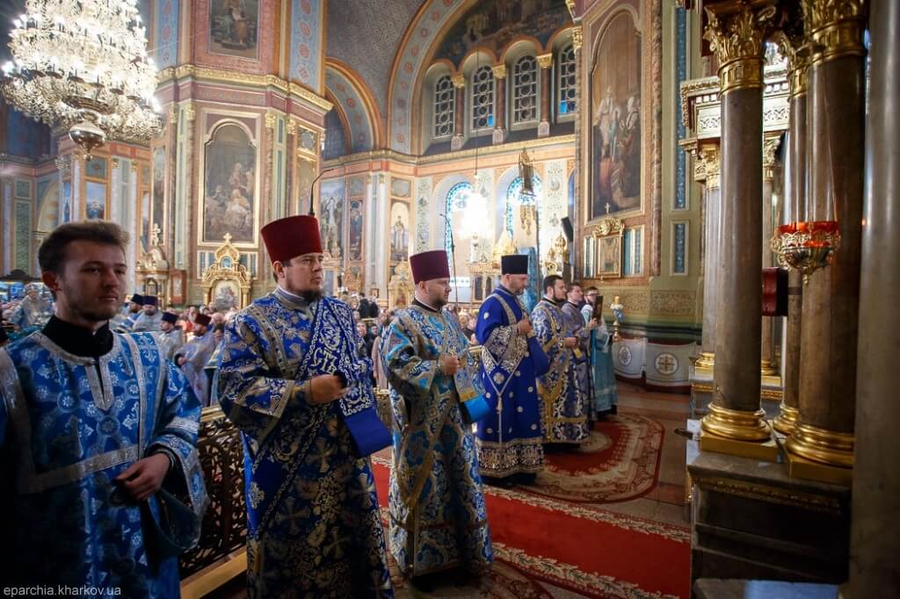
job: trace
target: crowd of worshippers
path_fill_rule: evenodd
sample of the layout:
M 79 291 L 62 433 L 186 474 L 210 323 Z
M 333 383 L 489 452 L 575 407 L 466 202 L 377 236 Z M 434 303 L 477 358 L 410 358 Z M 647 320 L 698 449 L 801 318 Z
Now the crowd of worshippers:
M 178 556 L 197 545 L 208 498 L 196 447 L 202 403 L 215 400 L 243 437 L 247 539 L 247 589 L 249 597 L 392 597 L 394 591 L 386 553 L 390 552 L 401 576 L 423 592 L 444 584 L 476 584 L 492 565 L 493 555 L 483 484 L 532 484 L 542 471 L 545 447 L 574 447 L 588 440 L 593 422 L 615 412 L 616 394 L 601 298 L 553 275 L 543 279 L 543 297 L 529 314 L 520 299 L 528 283 L 528 258 L 522 254 L 502 257 L 500 284 L 468 322 L 448 305 L 451 291 L 448 255 L 442 250 L 422 252 L 409 258 L 415 289 L 411 305 L 364 318 L 373 326 L 362 325 L 360 305 L 323 295 L 324 275 L 319 223 L 313 216 L 293 216 L 268 223 L 261 231 L 277 285 L 273 291 L 231 314 L 199 309 L 179 313 L 160 311 L 156 297 L 136 295 L 122 308 L 128 272 L 128 234 L 111 222 L 93 221 L 60 225 L 43 240 L 38 255 L 43 281 L 53 294 L 56 312 L 42 328 L 0 349 L 0 468 L 9 475 L 1 496 L 5 513 L 0 532 L 16 546 L 0 578 L 5 593 L 41 585 L 97 589 L 91 594 L 165 598 L 179 596 Z M 390 464 L 387 526 L 383 527 L 373 469 L 373 455 L 390 447 L 379 459 Z M 389 415 L 378 415 L 375 389 L 388 389 Z M 212 361 L 213 377 L 200 376 Z

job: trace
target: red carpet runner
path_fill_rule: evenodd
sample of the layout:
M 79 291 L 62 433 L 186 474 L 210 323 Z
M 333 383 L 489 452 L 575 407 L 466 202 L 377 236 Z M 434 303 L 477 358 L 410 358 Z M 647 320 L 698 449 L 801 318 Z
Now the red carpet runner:
M 587 597 L 689 597 L 690 544 L 688 529 L 615 513 L 583 502 L 592 501 L 623 501 L 643 495 L 653 488 L 658 474 L 662 427 L 650 419 L 634 415 L 622 415 L 611 423 L 601 423 L 586 452 L 550 455 L 548 476 L 527 492 L 486 487 L 488 513 L 497 562 L 490 579 L 481 590 L 483 596 L 524 598 L 557 596 L 566 591 Z M 381 506 L 388 504 L 389 452 L 372 459 Z

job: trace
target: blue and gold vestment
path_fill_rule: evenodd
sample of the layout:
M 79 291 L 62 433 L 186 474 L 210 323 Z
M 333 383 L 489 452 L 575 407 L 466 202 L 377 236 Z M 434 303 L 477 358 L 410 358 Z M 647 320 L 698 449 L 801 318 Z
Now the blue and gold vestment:
M 226 327 L 218 377 L 219 401 L 225 413 L 243 433 L 248 535 L 248 596 L 263 599 L 274 597 L 392 597 L 392 589 L 386 558 L 378 503 L 370 462 L 359 454 L 344 419 L 376 405 L 371 383 L 371 360 L 358 358 L 359 338 L 348 305 L 326 297 L 312 303 L 279 289 L 243 309 Z M 307 403 L 309 380 L 317 375 L 341 372 L 348 380 L 349 391 L 341 400 L 322 405 Z
M 432 310 L 417 303 L 399 312 L 384 333 L 382 353 L 390 387 L 394 438 L 390 493 L 390 549 L 402 572 L 409 576 L 417 576 L 461 566 L 478 572 L 492 563 L 493 555 L 472 426 L 464 421 L 459 405 L 460 393 L 471 395 L 482 392 L 476 359 L 468 352 L 468 342 L 459 325 L 443 312 Z M 442 374 L 438 369 L 441 356 L 456 354 L 463 364 L 455 377 Z
M 180 584 L 177 558 L 154 551 L 160 541 L 154 521 L 170 531 L 168 541 L 185 551 L 198 542 L 200 520 L 208 502 L 196 449 L 200 407 L 183 376 L 165 357 L 151 334 L 113 335 L 112 349 L 97 359 L 69 354 L 40 331 L 0 350 L 0 446 L 13 470 L 3 493 L 5 527 L 11 528 L 11 538 L 4 538 L 14 550 L 5 558 L 3 583 L 100 588 L 102 596 L 177 598 Z M 133 503 L 113 479 L 133 464 L 161 447 L 176 461 L 161 487 L 191 507 L 180 511 L 176 522 L 172 504 L 158 493 L 142 504 Z
M 520 473 L 537 473 L 543 466 L 543 453 L 540 403 L 537 393 L 536 376 L 545 373 L 548 367 L 546 355 L 533 334 L 526 337 L 518 334 L 517 324 L 527 314 L 519 298 L 501 286 L 481 305 L 477 320 L 475 334 L 482 347 L 482 365 L 480 374 L 492 412 L 477 424 L 478 456 L 481 473 L 486 476 L 501 478 Z
M 597 419 L 591 400 L 590 345 L 590 330 L 586 327 L 580 308 L 570 301 L 564 301 L 560 308 L 564 318 L 565 337 L 576 337 L 578 344 L 573 350 L 573 366 L 578 383 L 578 387 L 582 390 L 581 396 L 583 404 L 583 411 L 587 416 L 589 422 Z
M 566 330 L 565 318 L 559 306 L 545 298 L 538 303 L 531 315 L 535 333 L 550 362 L 550 370 L 538 380 L 538 388 L 542 403 L 544 431 L 544 442 L 549 443 L 580 443 L 589 439 L 589 431 L 585 409 L 585 394 L 588 390 L 583 387 L 584 382 L 575 368 L 575 356 L 573 350 L 565 346 Z

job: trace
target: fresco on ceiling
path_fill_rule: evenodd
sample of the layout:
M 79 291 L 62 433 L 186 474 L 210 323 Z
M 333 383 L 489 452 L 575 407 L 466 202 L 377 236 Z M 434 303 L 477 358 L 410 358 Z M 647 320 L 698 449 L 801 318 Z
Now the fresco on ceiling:
M 240 126 L 228 123 L 219 127 L 206 147 L 205 163 L 206 167 L 204 188 L 205 192 L 203 242 L 221 243 L 226 233 L 231 233 L 232 243 L 253 243 L 255 229 L 256 167 L 256 151 L 247 132 Z
M 259 14 L 259 0 L 211 0 L 209 12 L 209 52 L 247 58 L 256 58 Z
M 641 38 L 629 13 L 621 13 L 610 22 L 602 35 L 596 61 L 592 68 L 590 80 L 591 106 L 591 170 L 589 219 L 595 219 L 610 214 L 640 207 L 641 171 Z
M 564 0 L 487 0 L 479 3 L 456 22 L 446 35 L 434 59 L 445 58 L 458 65 L 467 52 L 477 46 L 488 47 L 497 54 L 513 39 L 519 36 L 531 36 L 537 38 L 541 44 L 546 45 L 553 33 L 565 25 L 572 22 Z

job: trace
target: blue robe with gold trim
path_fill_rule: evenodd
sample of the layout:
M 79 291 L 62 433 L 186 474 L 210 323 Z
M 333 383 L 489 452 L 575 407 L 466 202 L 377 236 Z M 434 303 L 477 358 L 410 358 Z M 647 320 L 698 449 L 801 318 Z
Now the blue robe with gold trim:
M 474 437 L 470 424 L 464 421 L 459 405 L 460 397 L 482 393 L 477 361 L 468 351 L 468 342 L 460 326 L 445 313 L 433 311 L 414 305 L 399 312 L 384 333 L 382 352 L 390 386 L 394 436 L 390 494 L 390 550 L 404 575 L 417 576 L 461 566 L 478 572 L 492 562 L 493 556 Z M 455 377 L 440 374 L 438 366 L 440 357 L 450 354 L 460 356 L 463 366 Z
M 573 350 L 565 346 L 565 339 L 567 335 L 565 318 L 559 306 L 543 298 L 531 313 L 535 333 L 550 362 L 550 369 L 546 374 L 538 379 L 538 388 L 542 403 L 544 431 L 544 441 L 548 443 L 581 443 L 589 439 L 589 430 L 585 411 L 587 390 L 584 386 L 584 381 L 575 367 L 575 356 Z
M 67 353 L 39 331 L 0 351 L 0 447 L 8 473 L 3 492 L 5 541 L 11 550 L 3 563 L 3 585 L 84 586 L 99 588 L 102 596 L 177 598 L 180 584 L 177 558 L 157 552 L 154 521 L 170 531 L 166 537 L 186 551 L 199 540 L 200 520 L 208 502 L 196 448 L 200 408 L 183 375 L 165 359 L 151 334 L 114 335 L 113 349 L 96 360 Z M 191 507 L 176 514 L 169 500 L 158 493 L 141 505 L 129 500 L 114 478 L 157 447 L 165 448 L 178 462 L 166 477 L 162 488 Z
M 477 319 L 475 334 L 482 347 L 482 364 L 480 374 L 491 411 L 477 426 L 479 466 L 483 475 L 500 478 L 519 473 L 537 473 L 543 466 L 543 453 L 540 402 L 537 393 L 536 375 L 545 373 L 548 368 L 547 357 L 533 334 L 526 338 L 518 334 L 517 324 L 527 314 L 519 298 L 501 286 L 482 304 Z
M 590 331 L 586 326 L 580 308 L 571 302 L 567 301 L 562 304 L 560 309 L 563 315 L 565 324 L 565 336 L 574 337 L 578 340 L 578 346 L 572 350 L 574 358 L 573 366 L 580 387 L 583 391 L 581 395 L 584 406 L 584 412 L 587 416 L 589 421 L 596 420 L 596 416 L 591 399 L 590 346 Z
M 248 595 L 253 598 L 296 597 L 391 597 L 392 593 L 374 480 L 369 460 L 359 457 L 344 416 L 376 405 L 371 383 L 371 360 L 358 358 L 358 348 L 363 342 L 356 331 L 350 307 L 329 297 L 310 303 L 278 289 L 242 310 L 226 327 L 218 375 L 219 401 L 225 414 L 241 430 L 244 444 L 245 490 L 248 526 Z M 344 399 L 319 406 L 307 402 L 309 379 L 321 374 L 331 374 L 342 371 L 352 382 Z

